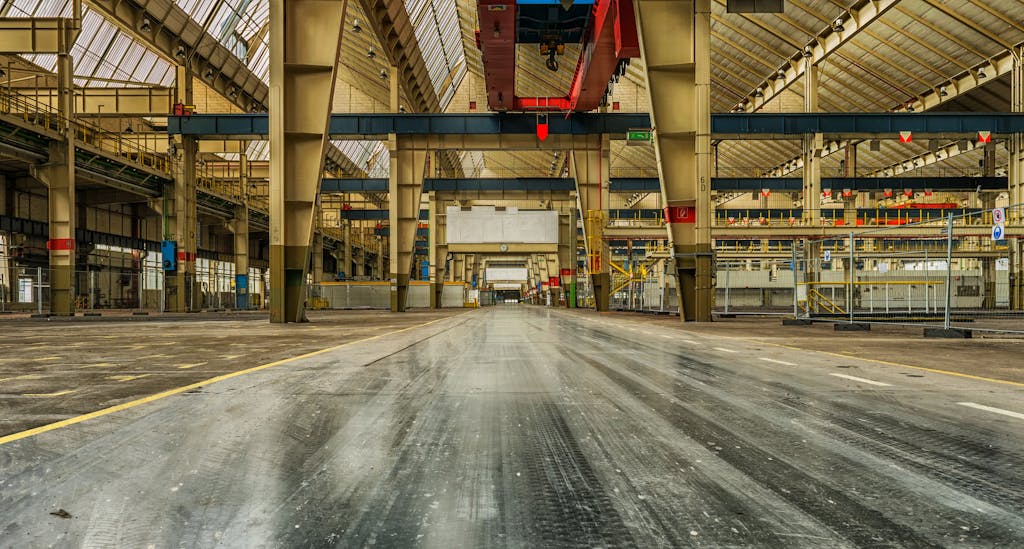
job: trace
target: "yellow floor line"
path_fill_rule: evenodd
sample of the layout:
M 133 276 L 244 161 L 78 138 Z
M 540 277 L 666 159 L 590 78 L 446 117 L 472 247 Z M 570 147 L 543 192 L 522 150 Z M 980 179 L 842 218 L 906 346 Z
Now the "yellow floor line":
M 179 369 L 189 369 L 207 364 L 207 362 L 202 362 L 198 363 L 186 364 L 181 364 L 176 367 Z
M 144 378 L 149 376 L 152 374 L 141 374 L 137 375 L 118 375 L 108 376 L 106 379 L 122 382 L 132 381 L 138 379 Z
M 951 371 L 911 365 L 870 358 L 866 358 L 858 356 L 818 350 L 801 348 L 782 344 L 758 340 L 754 340 L 743 338 L 735 338 L 757 343 L 775 346 L 798 351 L 821 353 L 841 358 L 861 360 L 889 366 L 914 369 L 916 370 L 965 378 L 974 380 L 990 382 L 1009 385 L 1017 387 L 1024 387 L 1024 383 L 980 376 Z
M 35 380 L 42 379 L 44 376 L 37 374 L 24 374 L 20 375 L 6 378 L 0 378 L 0 382 L 14 380 Z
M 24 394 L 21 396 L 30 397 L 53 397 L 67 395 L 75 392 L 75 390 L 63 390 L 58 392 L 48 393 L 32 393 Z
M 56 356 L 49 356 L 45 357 L 42 357 L 31 359 L 33 361 L 47 361 L 58 360 L 62 357 Z
M 102 362 L 104 363 L 87 364 L 79 366 L 79 368 L 94 368 L 109 367 L 116 366 L 116 364 L 107 362 Z
M 855 355 L 803 348 L 752 338 L 709 334 L 680 330 L 687 334 L 744 341 L 749 343 L 769 345 L 792 350 L 821 353 L 842 358 L 850 358 L 890 366 L 913 369 L 926 372 L 946 375 L 1019 387 L 1024 387 L 1024 383 L 945 370 L 905 364 L 876 359 L 860 357 Z
M 460 316 L 456 314 L 448 317 L 436 319 L 425 323 L 362 339 L 348 342 L 297 356 L 276 361 L 246 369 L 218 376 L 194 383 L 165 391 L 124 403 L 27 430 L 0 437 L 0 445 L 16 441 L 118 412 L 122 411 L 171 396 L 212 384 L 259 371 L 337 350 L 357 343 L 361 343 L 392 335 L 406 331 L 425 327 L 438 322 Z M 60 396 L 55 394 L 37 396 Z

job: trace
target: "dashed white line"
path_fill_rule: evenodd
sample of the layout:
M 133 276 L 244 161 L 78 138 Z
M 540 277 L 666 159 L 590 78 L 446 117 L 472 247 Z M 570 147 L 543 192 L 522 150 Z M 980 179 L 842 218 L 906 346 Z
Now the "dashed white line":
M 796 366 L 796 364 L 784 361 L 768 358 L 763 358 L 763 356 L 760 360 L 777 364 L 789 366 Z
M 1024 414 L 998 408 L 992 407 L 970 402 L 958 402 L 957 404 L 959 405 L 995 413 L 1024 420 Z
M 836 373 L 831 373 L 829 375 L 855 381 L 872 385 L 881 386 L 891 386 L 891 384 L 885 383 L 848 375 Z
M 722 352 L 731 353 L 736 353 L 739 352 L 735 350 L 718 347 L 714 347 L 714 349 Z

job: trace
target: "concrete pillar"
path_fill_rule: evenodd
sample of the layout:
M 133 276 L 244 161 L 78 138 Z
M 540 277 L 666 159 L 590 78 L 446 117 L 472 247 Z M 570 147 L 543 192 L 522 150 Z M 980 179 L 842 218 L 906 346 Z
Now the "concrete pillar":
M 606 213 L 609 207 L 608 183 L 610 179 L 610 142 L 608 135 L 579 137 L 574 143 L 569 175 L 575 179 L 583 224 L 584 247 L 587 255 L 587 268 L 593 288 L 595 300 L 595 308 L 599 311 L 608 311 L 608 294 L 610 290 L 610 253 L 603 234 L 608 221 Z
M 389 247 L 389 243 L 386 242 L 386 238 L 382 236 L 378 236 L 377 239 L 376 262 L 375 275 L 378 280 L 383 280 L 385 275 L 385 258 L 386 252 Z
M 59 129 L 63 139 L 50 141 L 47 164 L 30 167 L 32 175 L 48 187 L 48 205 L 49 237 L 47 244 L 49 259 L 50 313 L 57 315 L 73 315 L 75 298 L 73 285 L 76 255 L 75 158 L 74 152 L 75 133 L 71 124 L 74 117 L 73 84 L 73 60 L 70 54 L 59 54 L 57 63 L 58 81 L 58 111 L 62 118 Z
M 329 138 L 327 132 L 338 63 L 346 0 L 270 0 L 270 100 L 269 107 L 270 177 L 270 211 L 271 323 L 305 322 L 305 289 L 315 211 L 324 162 L 324 154 Z
M 475 273 L 476 255 L 474 254 L 468 254 L 464 256 L 464 267 L 463 280 L 473 288 L 473 277 Z M 479 286 L 476 287 L 478 290 Z
M 574 308 L 575 304 L 574 300 L 575 294 L 574 258 L 576 249 L 576 239 L 574 227 L 572 223 L 574 218 L 571 209 L 567 212 L 562 212 L 559 216 L 559 235 L 557 259 L 559 270 L 558 275 L 560 279 L 560 291 L 565 293 L 565 300 L 567 307 Z M 571 292 L 573 299 L 568 299 Z
M 175 270 L 164 270 L 165 308 L 171 312 L 186 312 L 199 310 L 202 305 L 201 295 L 197 289 L 200 283 L 196 280 L 197 224 L 196 199 L 196 155 L 199 145 L 194 137 L 184 136 L 174 136 L 176 154 L 172 157 L 173 186 L 166 187 L 163 201 L 157 209 L 163 218 L 166 231 L 165 238 L 174 242 L 176 253 Z M 190 67 L 178 66 L 176 76 L 176 81 L 178 101 L 188 104 L 192 104 L 192 72 Z
M 815 225 L 820 224 L 821 214 L 821 152 L 823 148 L 823 136 L 819 134 L 805 134 L 802 139 L 801 155 L 803 163 L 803 210 L 802 219 L 807 223 Z M 804 112 L 818 112 L 818 67 L 813 65 L 806 68 L 804 75 Z M 809 64 L 810 60 L 803 61 Z
M 419 216 L 420 203 L 427 152 L 424 148 L 417 148 L 418 137 L 410 137 L 408 147 L 401 147 L 397 136 L 393 135 L 388 139 L 391 148 L 390 195 L 389 215 L 390 227 L 389 243 L 390 255 L 391 312 L 404 312 L 407 306 L 409 281 L 414 268 L 414 253 Z
M 710 128 L 710 73 L 711 0 L 636 0 L 634 4 L 637 18 L 641 52 L 647 74 L 651 121 L 655 129 L 654 147 L 662 184 L 662 202 L 665 207 L 668 236 L 674 259 L 673 269 L 677 278 L 681 321 L 710 321 L 714 288 L 713 272 L 711 178 L 712 154 Z
M 249 309 L 249 292 L 250 286 L 249 275 L 249 240 L 248 209 L 247 205 L 236 206 L 234 218 L 226 225 L 233 234 L 235 269 L 235 309 Z
M 323 263 L 324 245 L 322 233 L 314 233 L 311 254 L 311 276 L 313 284 L 321 284 L 324 280 L 324 267 Z
M 1007 213 L 1009 223 L 1015 225 L 1024 223 L 1024 188 L 1024 133 L 1015 133 L 1005 142 L 1009 152 L 1009 167 L 1008 171 L 1009 187 L 1009 207 Z M 1010 307 L 1016 310 L 1024 309 L 1024 258 L 1022 254 L 1023 241 L 1019 238 L 1009 239 L 1010 253 Z M 1015 112 L 1024 112 L 1024 68 L 1021 61 L 1024 56 L 1024 46 L 1017 49 L 1011 73 L 1011 98 L 1010 111 Z
M 446 202 L 436 198 L 436 193 L 431 192 L 429 199 L 429 240 L 428 244 L 429 264 L 430 308 L 441 308 L 442 296 L 446 271 L 446 264 L 448 251 L 446 233 L 445 210 Z
M 352 220 L 346 218 L 343 222 L 343 251 L 341 265 L 339 269 L 344 274 L 347 279 L 351 279 L 354 275 L 353 270 L 353 265 L 354 261 L 352 244 L 353 234 Z

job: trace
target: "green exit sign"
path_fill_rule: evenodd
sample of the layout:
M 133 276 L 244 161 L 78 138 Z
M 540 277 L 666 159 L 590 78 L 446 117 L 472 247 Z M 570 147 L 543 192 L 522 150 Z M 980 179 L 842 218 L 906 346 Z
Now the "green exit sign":
M 627 130 L 627 141 L 631 143 L 649 142 L 652 141 L 652 130 Z

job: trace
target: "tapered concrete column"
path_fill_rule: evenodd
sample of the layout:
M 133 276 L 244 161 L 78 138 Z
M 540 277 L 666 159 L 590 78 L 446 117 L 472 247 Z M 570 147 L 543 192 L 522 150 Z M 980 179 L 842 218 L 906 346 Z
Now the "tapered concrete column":
M 271 323 L 306 322 L 305 308 L 306 280 L 310 259 L 315 210 L 324 163 L 324 154 L 329 137 L 327 133 L 339 56 L 346 4 L 346 0 L 270 0 L 270 99 L 269 108 L 270 172 L 270 211 Z
M 436 199 L 436 193 L 431 192 L 429 199 L 429 239 L 428 243 L 429 265 L 430 299 L 430 308 L 441 308 L 444 283 L 446 272 L 447 250 L 445 201 Z
M 596 311 L 607 311 L 609 306 L 610 272 L 608 243 L 604 239 L 604 229 L 608 221 L 607 212 L 609 207 L 608 184 L 610 180 L 610 141 L 608 136 L 593 135 L 578 138 L 574 143 L 570 168 L 570 177 L 575 178 L 583 222 L 584 242 L 587 255 L 587 265 L 594 293 Z
M 250 307 L 249 294 L 250 286 L 249 275 L 249 239 L 248 208 L 245 204 L 235 207 L 234 218 L 226 224 L 228 228 L 233 234 L 235 273 L 235 308 L 244 310 Z
M 425 165 L 428 152 L 423 145 L 423 138 L 417 137 L 401 138 L 392 134 L 389 139 L 389 146 L 391 150 L 391 164 L 389 185 L 390 197 L 389 211 L 390 231 L 389 239 L 390 247 L 390 266 L 391 308 L 392 312 L 405 312 L 408 302 L 408 288 L 411 274 L 413 270 L 414 251 Z
M 682 321 L 710 321 L 714 287 L 713 272 L 711 180 L 712 155 L 710 133 L 710 40 L 711 0 L 634 0 L 642 55 L 646 69 L 652 124 L 655 129 L 654 148 L 659 168 L 669 241 L 672 251 L 680 305 L 680 316 Z

